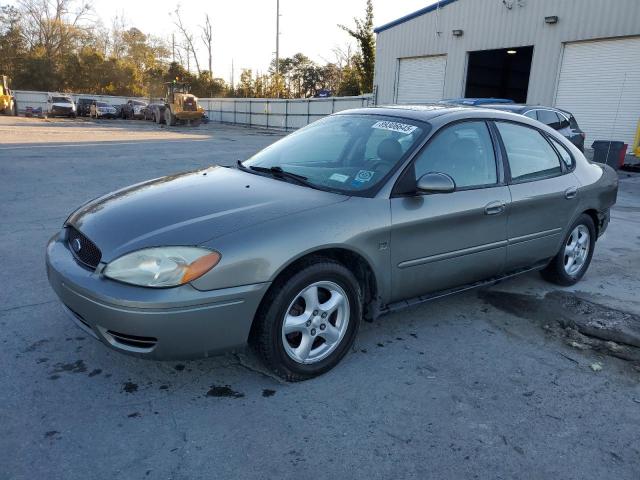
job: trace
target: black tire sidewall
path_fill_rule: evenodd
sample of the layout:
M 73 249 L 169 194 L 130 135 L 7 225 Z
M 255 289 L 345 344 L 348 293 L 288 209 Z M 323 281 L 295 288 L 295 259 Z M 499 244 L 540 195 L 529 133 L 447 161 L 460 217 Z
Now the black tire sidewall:
M 362 304 L 360 288 L 356 279 L 351 272 L 340 264 L 322 262 L 308 267 L 293 276 L 282 286 L 267 311 L 264 319 L 266 323 L 265 327 L 269 329 L 269 341 L 267 347 L 270 351 L 270 356 L 276 363 L 276 367 L 281 366 L 285 373 L 290 373 L 308 378 L 324 373 L 334 367 L 346 354 L 355 340 L 362 315 Z M 288 356 L 284 348 L 281 332 L 286 310 L 297 295 L 308 286 L 319 281 L 329 281 L 338 284 L 345 292 L 349 300 L 350 314 L 348 328 L 339 346 L 327 357 L 319 362 L 307 365 L 296 362 Z

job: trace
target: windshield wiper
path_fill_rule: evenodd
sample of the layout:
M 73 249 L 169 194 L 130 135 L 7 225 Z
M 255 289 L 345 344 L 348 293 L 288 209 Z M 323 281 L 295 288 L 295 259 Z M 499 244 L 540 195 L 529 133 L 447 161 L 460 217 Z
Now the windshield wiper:
M 267 167 L 253 166 L 245 167 L 239 159 L 237 164 L 240 169 L 246 170 L 250 170 L 261 173 L 265 173 L 269 174 L 274 177 L 279 178 L 283 178 L 293 180 L 298 183 L 305 186 L 316 189 L 320 189 L 315 185 L 308 181 L 307 182 L 307 177 L 297 174 L 283 170 L 281 167 L 277 166 Z

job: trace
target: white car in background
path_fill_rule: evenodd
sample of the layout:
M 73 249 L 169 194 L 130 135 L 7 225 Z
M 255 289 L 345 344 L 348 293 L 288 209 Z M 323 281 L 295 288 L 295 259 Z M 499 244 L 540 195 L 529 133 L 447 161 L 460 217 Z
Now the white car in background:
M 90 118 L 116 118 L 117 112 L 116 108 L 104 102 L 98 101 L 94 101 L 90 107 Z
M 75 104 L 70 96 L 62 94 L 48 94 L 45 112 L 46 117 L 65 116 L 75 118 L 77 114 Z

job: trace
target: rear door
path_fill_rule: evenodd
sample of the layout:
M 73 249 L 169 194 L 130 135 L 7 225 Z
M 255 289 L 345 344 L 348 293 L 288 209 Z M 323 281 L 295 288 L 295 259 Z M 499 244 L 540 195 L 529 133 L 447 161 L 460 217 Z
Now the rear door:
M 502 169 L 497 161 L 493 138 L 487 124 L 482 119 L 457 123 L 441 128 L 417 156 L 413 164 L 405 174 L 418 178 L 426 173 L 441 172 L 450 175 L 456 183 L 456 189 L 453 193 L 435 194 L 413 194 L 391 198 L 392 229 L 391 234 L 392 286 L 392 301 L 410 298 L 471 283 L 497 275 L 502 272 L 506 258 L 506 211 L 510 200 L 508 188 L 502 180 Z
M 509 186 L 511 197 L 507 228 L 508 236 L 507 259 L 506 270 L 510 271 L 534 265 L 556 254 L 569 223 L 574 216 L 577 204 L 578 181 L 544 134 L 535 128 L 515 122 L 495 121 L 507 159 Z

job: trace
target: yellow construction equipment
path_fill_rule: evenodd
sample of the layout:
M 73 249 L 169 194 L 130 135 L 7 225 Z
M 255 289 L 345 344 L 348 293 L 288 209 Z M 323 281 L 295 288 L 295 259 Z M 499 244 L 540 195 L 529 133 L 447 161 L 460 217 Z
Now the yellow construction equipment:
M 7 75 L 0 75 L 0 113 L 13 116 L 17 115 L 17 104 L 14 96 L 9 88 L 9 81 Z
M 201 123 L 204 113 L 204 109 L 198 105 L 196 97 L 190 93 L 190 84 L 175 80 L 165 84 L 167 88 L 166 93 L 164 109 L 164 122 L 168 125 L 172 125 L 188 123 L 191 125 L 196 126 Z

